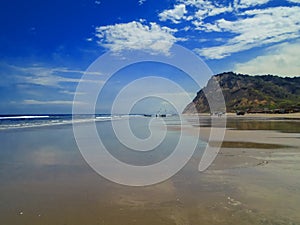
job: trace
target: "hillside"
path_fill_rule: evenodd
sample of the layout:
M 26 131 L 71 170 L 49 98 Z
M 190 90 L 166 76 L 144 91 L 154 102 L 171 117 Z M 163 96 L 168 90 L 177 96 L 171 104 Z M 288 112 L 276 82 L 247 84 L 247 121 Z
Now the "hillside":
M 185 109 L 183 113 L 198 113 L 211 112 L 208 104 L 207 97 L 212 98 L 210 95 L 214 95 L 214 87 L 212 87 L 214 82 L 219 83 L 225 99 L 226 107 L 227 112 L 245 111 L 250 112 L 265 112 L 274 113 L 287 112 L 300 111 L 300 77 L 290 78 L 285 78 L 271 75 L 257 76 L 253 76 L 238 74 L 231 72 L 214 75 L 209 81 L 206 87 L 200 90 L 194 100 Z M 207 93 L 207 96 L 203 93 Z M 195 105 L 195 108 L 191 106 Z

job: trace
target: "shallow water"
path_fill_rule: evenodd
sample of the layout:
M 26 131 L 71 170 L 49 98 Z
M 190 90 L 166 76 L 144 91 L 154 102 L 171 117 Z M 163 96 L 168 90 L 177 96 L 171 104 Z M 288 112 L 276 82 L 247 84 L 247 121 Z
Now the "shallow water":
M 228 117 L 227 120 L 226 124 L 227 128 L 241 130 L 271 130 L 289 133 L 300 133 L 300 120 L 298 119 L 282 118 L 266 118 L 260 117 L 262 118 L 246 117 Z M 211 118 L 206 116 L 202 116 L 202 117 L 196 119 L 192 117 L 189 119 L 191 123 L 193 123 L 194 126 L 209 127 L 211 126 Z
M 92 170 L 83 159 L 78 149 L 73 135 L 72 126 L 68 125 L 59 126 L 32 128 L 4 131 L 0 131 L 0 222 L 7 225 L 22 224 L 56 224 L 60 225 L 104 224 L 108 225 L 121 224 L 231 224 L 300 224 L 300 217 L 298 213 L 300 209 L 300 176 L 299 159 L 300 147 L 286 148 L 267 148 L 265 153 L 263 147 L 257 149 L 253 146 L 236 146 L 232 149 L 227 144 L 215 163 L 220 165 L 213 165 L 207 172 L 199 173 L 197 169 L 204 147 L 204 143 L 200 141 L 193 157 L 183 169 L 170 179 L 159 184 L 146 187 L 129 187 L 116 184 L 104 179 Z M 110 122 L 98 122 L 97 127 L 102 136 L 105 143 L 113 150 L 112 154 L 124 161 L 141 165 L 151 164 L 167 157 L 178 138 L 179 131 L 175 129 L 169 130 L 166 141 L 155 150 L 146 155 L 128 151 L 113 138 Z M 224 164 L 223 158 L 243 158 L 245 154 L 259 161 L 268 160 L 269 164 L 257 166 L 257 161 L 253 162 L 246 157 L 247 167 L 236 167 Z M 143 138 L 149 136 L 149 130 L 145 127 L 143 122 L 137 120 L 132 125 L 138 136 Z M 283 131 L 282 124 L 275 120 L 272 124 L 272 130 Z M 174 117 L 167 122 L 173 125 L 179 124 Z M 161 132 L 158 125 L 155 132 Z M 237 125 L 242 121 L 238 121 L 233 123 Z M 243 125 L 243 129 L 250 127 Z M 221 165 L 223 169 L 216 169 Z M 294 135 L 289 141 L 294 140 Z

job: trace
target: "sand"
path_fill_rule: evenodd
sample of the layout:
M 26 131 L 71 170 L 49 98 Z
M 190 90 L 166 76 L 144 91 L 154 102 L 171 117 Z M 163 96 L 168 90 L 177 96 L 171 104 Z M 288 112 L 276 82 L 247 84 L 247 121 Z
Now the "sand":
M 245 224 L 300 224 L 300 217 L 296 212 L 300 210 L 300 184 L 299 180 L 300 176 L 300 143 L 299 120 L 300 114 L 264 115 L 248 115 L 244 116 L 228 115 L 228 122 L 229 126 L 226 130 L 222 146 L 215 160 L 209 168 L 203 174 L 210 181 L 215 180 L 233 188 L 234 192 L 226 191 L 228 201 L 224 209 L 232 207 L 237 209 L 232 215 L 240 214 L 240 218 L 244 217 L 246 221 L 253 219 L 252 222 L 245 222 Z M 209 140 L 210 131 L 210 127 L 199 127 L 188 128 L 184 131 L 192 135 L 197 135 L 197 129 L 200 129 L 200 139 L 212 144 Z M 202 115 L 200 121 L 210 117 Z M 230 221 L 234 224 L 239 224 L 233 220 Z M 290 129 L 292 125 L 296 129 Z
M 291 113 L 277 114 L 259 113 L 253 114 L 255 113 L 247 114 L 247 113 L 243 116 L 238 116 L 234 113 L 226 113 L 226 116 L 230 118 L 237 118 L 243 117 L 250 118 L 285 118 L 296 119 L 300 119 L 300 113 Z M 207 116 L 210 114 L 205 113 L 201 113 L 197 115 L 203 116 Z M 194 116 L 192 115 L 190 114 L 190 116 Z

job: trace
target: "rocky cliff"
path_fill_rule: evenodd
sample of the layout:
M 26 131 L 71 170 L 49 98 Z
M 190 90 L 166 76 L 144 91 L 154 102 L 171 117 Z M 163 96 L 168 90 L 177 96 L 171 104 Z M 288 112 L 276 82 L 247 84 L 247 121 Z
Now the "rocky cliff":
M 207 86 L 200 90 L 194 100 L 185 109 L 183 113 L 197 113 L 213 112 L 217 110 L 222 111 L 226 111 L 221 109 L 215 109 L 211 110 L 207 100 L 208 99 L 216 98 L 215 83 L 218 83 L 222 91 L 225 101 L 227 112 L 245 111 L 250 112 L 268 112 L 272 113 L 285 111 L 286 112 L 300 111 L 300 77 L 289 78 L 289 77 L 284 78 L 282 77 L 272 75 L 252 76 L 240 74 L 236 74 L 232 72 L 228 72 L 213 76 L 208 82 Z

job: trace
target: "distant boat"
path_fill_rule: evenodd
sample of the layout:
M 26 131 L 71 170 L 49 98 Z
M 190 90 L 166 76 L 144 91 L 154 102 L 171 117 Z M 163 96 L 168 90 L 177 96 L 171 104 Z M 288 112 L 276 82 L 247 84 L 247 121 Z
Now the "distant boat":
M 145 117 L 152 117 L 152 115 L 150 114 L 144 114 Z
M 165 113 L 167 113 L 165 109 L 163 114 L 162 111 L 164 110 L 160 109 L 156 115 L 156 117 L 167 117 L 167 114 Z
M 236 111 L 236 115 L 243 115 L 241 116 L 245 115 L 245 111 Z
M 156 114 L 156 117 L 167 117 L 167 115 L 165 114 Z

